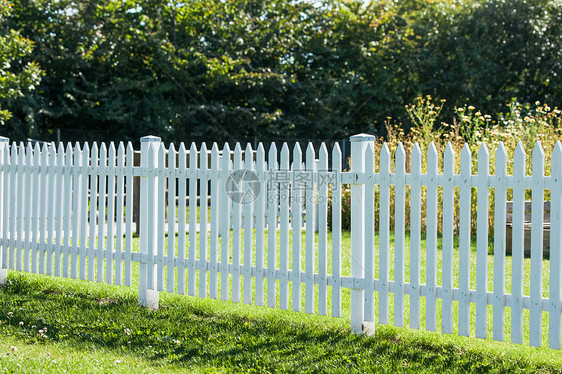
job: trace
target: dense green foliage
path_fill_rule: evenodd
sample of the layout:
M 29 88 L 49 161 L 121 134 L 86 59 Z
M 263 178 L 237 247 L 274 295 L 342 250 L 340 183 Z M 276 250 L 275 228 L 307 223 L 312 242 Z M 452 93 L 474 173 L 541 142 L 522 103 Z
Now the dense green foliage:
M 322 4 L 307 1 L 199 0 L 187 2 L 156 0 L 21 0 L 14 3 L 12 15 L 2 20 L 2 28 L 17 30 L 35 43 L 32 58 L 46 72 L 39 89 L 9 104 L 14 116 L 0 132 L 13 138 L 47 137 L 57 128 L 77 130 L 82 138 L 87 129 L 101 139 L 136 139 L 149 133 L 162 136 L 166 140 L 225 140 L 297 138 L 333 139 L 359 132 L 385 133 L 384 120 L 389 116 L 406 125 L 410 123 L 404 106 L 423 93 L 447 100 L 450 109 L 470 102 L 486 113 L 500 113 L 514 96 L 523 102 L 545 102 L 558 106 L 562 96 L 562 3 L 552 0 L 420 0 L 371 2 L 335 0 Z M 452 110 L 442 112 L 442 120 L 451 123 L 454 114 Z

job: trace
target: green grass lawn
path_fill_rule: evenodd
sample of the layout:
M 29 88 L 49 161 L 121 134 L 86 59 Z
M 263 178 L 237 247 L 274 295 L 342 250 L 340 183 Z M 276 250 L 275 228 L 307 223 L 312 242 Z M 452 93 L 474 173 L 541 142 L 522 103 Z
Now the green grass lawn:
M 399 371 L 434 372 L 562 372 L 562 360 L 559 352 L 513 345 L 377 325 L 375 336 L 351 335 L 347 318 L 340 319 L 184 296 L 161 294 L 160 310 L 154 311 L 138 307 L 135 289 L 11 272 L 7 285 L 0 290 L 0 372 L 148 372 L 395 372 Z

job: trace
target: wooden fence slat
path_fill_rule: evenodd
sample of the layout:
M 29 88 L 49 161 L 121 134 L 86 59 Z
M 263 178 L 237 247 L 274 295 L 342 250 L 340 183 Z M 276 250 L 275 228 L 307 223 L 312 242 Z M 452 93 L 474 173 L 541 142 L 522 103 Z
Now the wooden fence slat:
M 379 293 L 379 324 L 388 324 L 389 320 L 389 275 L 390 229 L 390 152 L 387 143 L 384 143 L 380 153 L 380 164 L 379 168 L 380 172 L 380 181 L 379 226 L 379 286 L 377 290 Z
M 93 225 L 93 221 L 88 219 L 89 210 L 88 210 L 90 202 L 89 195 L 89 183 L 93 178 L 89 170 L 90 166 L 91 150 L 87 142 L 82 149 L 81 189 L 81 193 L 80 191 L 82 206 L 81 210 L 82 216 L 81 227 L 80 232 L 81 236 L 80 245 L 80 280 L 87 280 L 87 269 L 91 261 L 87 261 L 89 254 L 89 237 L 90 229 L 89 225 Z
M 453 327 L 453 274 L 454 228 L 454 178 L 455 156 L 451 143 L 448 143 L 445 150 L 444 157 L 444 173 L 443 196 L 443 213 L 442 238 L 443 244 L 442 253 L 443 257 L 442 266 L 442 286 L 443 290 L 442 303 L 442 332 L 451 334 Z
M 251 304 L 253 291 L 252 286 L 253 244 L 253 230 L 254 224 L 253 220 L 254 188 L 254 174 L 253 149 L 248 142 L 244 152 L 244 162 L 243 167 L 245 171 L 245 180 L 241 185 L 243 195 L 243 199 L 241 202 L 243 210 L 244 249 L 244 264 L 243 271 L 244 283 L 243 300 L 245 304 Z
M 93 283 L 94 279 L 95 252 L 97 239 L 96 230 L 97 225 L 96 218 L 96 210 L 98 198 L 98 178 L 96 174 L 96 171 L 98 167 L 98 146 L 96 142 L 92 146 L 90 160 L 90 168 L 94 170 L 90 174 L 90 231 L 88 251 L 88 280 Z
M 472 158 L 469 146 L 465 144 L 461 152 L 460 176 L 461 180 L 460 192 L 459 201 L 460 199 L 459 214 L 459 288 L 460 294 L 458 306 L 459 310 L 459 335 L 464 336 L 469 336 L 470 332 L 470 267 L 471 261 L 470 257 L 471 249 L 471 202 L 472 198 L 471 183 L 471 176 Z
M 192 142 L 190 147 L 189 154 L 189 238 L 188 267 L 188 294 L 191 296 L 195 296 L 196 282 L 196 251 L 197 241 L 196 237 L 197 215 L 197 179 L 196 175 L 197 171 L 198 153 L 195 143 Z
M 427 287 L 426 306 L 426 329 L 430 331 L 436 331 L 437 327 L 436 313 L 437 301 L 436 303 L 437 289 L 437 234 L 438 218 L 437 214 L 438 208 L 438 185 L 437 181 L 438 169 L 438 155 L 434 144 L 432 141 L 427 154 L 427 175 L 428 179 L 427 190 L 427 214 L 426 237 L 426 267 L 426 283 Z
M 156 264 L 155 268 L 157 272 L 156 278 L 157 282 L 156 288 L 159 292 L 165 290 L 165 247 L 165 232 L 166 210 L 166 176 L 161 172 L 166 170 L 166 151 L 163 143 L 160 143 L 157 155 L 158 162 L 157 191 L 158 208 L 157 217 L 157 231 Z M 176 208 L 173 205 L 171 209 Z
M 1 217 L 0 218 L 2 233 L 2 241 L 1 246 L 2 250 L 0 254 L 0 269 L 8 269 L 8 247 L 5 243 L 9 236 L 9 223 L 8 225 L 9 217 L 9 195 L 10 185 L 9 173 L 8 171 L 11 166 L 10 164 L 9 151 L 9 141 L 5 139 L 0 150 L 0 156 L 2 171 L 1 176 L 2 178 L 0 187 L 2 190 L 2 197 L 0 200 L 1 209 L 0 210 Z
M 273 180 L 268 182 L 267 190 L 268 208 L 268 216 L 267 220 L 268 228 L 268 242 L 267 279 L 268 283 L 267 298 L 267 306 L 271 308 L 276 308 L 276 268 L 277 228 L 277 217 L 278 201 L 279 197 L 278 192 L 279 185 Z M 278 170 L 277 157 L 277 149 L 275 143 L 272 143 L 269 150 L 268 157 L 268 166 L 270 174 Z
M 422 154 L 418 143 L 415 143 L 411 155 L 411 174 L 412 182 L 411 186 L 410 233 L 410 319 L 409 324 L 410 328 L 420 329 L 420 266 L 421 244 L 421 210 L 422 206 L 421 191 Z
M 176 178 L 173 176 L 169 176 L 167 181 L 168 183 L 167 204 L 168 218 L 167 224 L 168 228 L 167 243 L 167 249 L 166 268 L 167 272 L 166 281 L 166 289 L 168 293 L 173 293 L 175 289 L 175 267 L 174 262 L 176 254 Z M 177 153 L 173 143 L 171 143 L 168 150 L 168 169 L 172 171 L 176 171 L 176 161 Z
M 531 190 L 532 194 L 531 243 L 531 263 L 530 286 L 530 346 L 540 347 L 542 338 L 542 290 L 543 244 L 543 234 L 544 184 L 544 172 L 545 170 L 544 153 L 539 142 L 537 142 L 533 150 L 532 161 L 532 175 Z
M 220 267 L 221 275 L 221 300 L 225 301 L 229 299 L 229 291 L 230 287 L 229 282 L 229 268 L 230 240 L 230 223 L 231 201 L 227 195 L 226 186 L 226 181 L 230 173 L 230 148 L 227 142 L 225 144 L 223 150 L 221 165 L 221 178 L 220 183 L 222 195 L 221 202 L 225 205 L 221 207 L 221 222 L 220 226 L 221 240 L 221 263 Z
M 38 273 L 38 259 L 39 251 L 41 247 L 40 242 L 40 232 L 41 228 L 40 225 L 41 188 L 40 180 L 41 176 L 40 172 L 41 168 L 41 150 L 38 142 L 36 143 L 33 152 L 33 164 L 34 166 L 32 179 L 33 181 L 33 195 L 32 199 L 33 203 L 32 220 L 33 220 L 32 229 L 31 261 L 31 273 Z M 4 188 L 4 196 L 7 196 L 6 188 L 8 183 L 5 183 Z M 5 221 L 7 218 L 7 211 L 4 211 L 5 217 Z M 5 160 L 7 160 L 7 156 L 5 156 Z M 5 148 L 7 151 L 8 147 Z
M 259 191 L 255 205 L 256 223 L 255 227 L 256 235 L 256 266 L 255 291 L 256 305 L 260 306 L 264 306 L 264 267 L 265 219 L 264 220 L 266 205 L 265 165 L 265 151 L 262 143 L 259 143 L 256 158 L 256 172 L 259 178 Z
M 115 247 L 115 226 L 119 224 L 115 219 L 115 203 L 116 163 L 116 150 L 115 145 L 112 141 L 109 146 L 108 155 L 107 200 L 107 234 L 106 239 L 107 243 L 105 253 L 105 263 L 106 265 L 105 273 L 106 284 L 113 284 L 113 275 L 114 260 L 113 255 Z
M 213 143 L 211 153 L 211 157 L 210 200 L 210 255 L 209 278 L 209 298 L 218 299 L 218 272 L 219 232 L 219 217 L 220 213 L 219 198 L 219 179 L 215 176 L 219 171 L 219 152 L 217 144 Z
M 64 245 L 63 249 L 62 270 L 63 270 L 62 277 L 69 278 L 71 249 L 72 242 L 71 227 L 72 205 L 74 196 L 77 194 L 72 187 L 72 152 L 73 152 L 71 144 L 67 143 L 65 154 L 65 158 L 64 165 L 65 163 L 64 176 L 64 191 L 66 191 L 65 196 L 63 199 L 64 206 L 63 215 L 63 234 L 64 236 L 63 241 Z
M 71 196 L 70 192 L 65 190 L 64 177 L 64 168 L 65 162 L 64 153 L 65 155 L 63 144 L 59 142 L 57 153 L 57 168 L 55 176 L 58 187 L 55 194 L 55 227 L 56 235 L 54 272 L 54 276 L 61 276 L 61 255 L 63 243 L 63 224 L 64 206 L 66 199 L 63 198 L 66 196 Z
M 299 143 L 296 143 L 293 150 L 293 155 L 292 170 L 294 175 L 293 179 L 293 183 L 291 191 L 292 207 L 291 206 L 292 215 L 291 219 L 292 229 L 292 277 L 291 281 L 292 285 L 292 300 L 293 304 L 292 311 L 301 311 L 302 296 L 301 293 L 301 268 L 302 260 L 301 256 L 302 246 L 302 227 L 301 223 L 303 200 L 306 196 L 302 191 L 307 189 L 304 180 L 302 170 L 302 151 Z
M 17 241 L 16 246 L 16 268 L 19 272 L 23 270 L 24 240 L 24 226 L 23 222 L 25 218 L 25 163 L 26 159 L 25 154 L 25 147 L 22 141 L 19 143 L 17 161 L 18 167 L 17 177 L 18 181 L 18 187 L 17 198 L 18 203 L 16 211 L 17 216 L 16 223 L 16 237 Z
M 364 275 L 366 283 L 366 287 L 364 295 L 364 320 L 368 322 L 374 322 L 375 318 L 374 315 L 375 311 L 374 298 L 375 270 L 375 188 L 374 179 L 365 184 L 365 227 L 364 231 L 365 239 L 365 270 Z M 365 154 L 365 174 L 373 177 L 375 173 L 375 152 L 372 142 L 368 143 Z
M 185 258 L 187 243 L 187 235 L 186 237 L 187 229 L 186 221 L 187 197 L 187 187 L 186 178 L 179 178 L 178 187 L 178 255 L 179 263 L 177 271 L 177 280 L 178 278 L 177 291 L 180 294 L 185 294 Z M 179 146 L 178 169 L 183 172 L 187 171 L 187 151 L 183 142 Z
M 239 185 L 235 186 L 231 184 L 231 197 L 235 199 L 232 205 L 233 226 L 232 227 L 232 289 L 232 301 L 236 302 L 240 302 L 241 298 L 241 248 L 242 221 L 241 212 L 241 205 L 239 199 Z M 242 150 L 240 144 L 236 143 L 233 157 L 233 167 L 234 173 L 239 173 L 242 168 Z M 242 176 L 239 174 L 233 174 L 233 180 Z M 237 179 L 235 183 L 239 182 Z
M 118 144 L 117 155 L 116 186 L 116 234 L 115 257 L 115 285 L 123 285 L 123 240 L 124 236 L 123 232 L 125 201 L 126 199 L 124 195 L 125 191 L 125 176 L 124 172 L 125 168 L 125 147 L 122 141 Z
M 32 172 L 28 169 L 25 174 L 25 193 L 24 206 L 25 204 L 24 212 L 25 216 L 24 225 L 25 242 L 24 247 L 24 258 L 23 260 L 24 266 L 23 270 L 29 273 L 30 269 L 31 243 L 32 237 L 32 216 L 33 207 L 32 196 L 33 192 L 32 185 Z M 28 142 L 27 146 L 26 146 L 25 163 L 28 168 L 33 168 L 33 149 L 31 143 Z
M 318 298 L 318 313 L 321 315 L 327 315 L 327 262 L 328 230 L 327 226 L 328 202 L 328 185 L 327 178 L 321 176 L 326 175 L 328 168 L 328 152 L 325 143 L 322 143 L 319 151 L 318 176 L 318 215 L 317 219 L 318 231 L 318 263 L 319 275 Z
M 199 297 L 204 299 L 207 295 L 207 269 L 208 235 L 208 209 L 209 205 L 208 196 L 208 179 L 204 175 L 199 179 L 200 193 L 200 215 L 199 246 Z M 202 143 L 200 150 L 200 169 L 201 173 L 206 173 L 208 169 L 208 152 L 206 144 Z
M 15 270 L 15 269 L 16 227 L 17 197 L 18 187 L 17 183 L 18 181 L 16 168 L 18 167 L 17 159 L 18 153 L 17 145 L 13 141 L 9 155 L 10 157 L 10 170 L 8 180 L 10 184 L 8 202 L 9 200 L 9 214 L 8 218 L 9 226 L 9 258 L 6 263 L 8 264 L 7 268 Z
M 289 307 L 289 287 L 288 283 L 289 255 L 289 208 L 290 192 L 291 184 L 288 180 L 280 183 L 279 186 L 280 223 L 280 240 L 279 244 L 280 274 L 280 284 L 279 291 L 280 309 L 287 310 Z M 290 155 L 287 143 L 284 143 L 282 147 L 280 157 L 281 161 L 280 168 L 283 172 L 287 172 L 290 170 L 289 163 L 289 157 Z
M 126 186 L 125 205 L 126 203 L 125 222 L 125 245 L 124 268 L 124 282 L 125 286 L 131 286 L 132 280 L 132 251 L 133 247 L 132 243 L 133 227 L 133 192 L 135 189 L 135 177 L 133 176 L 134 158 L 134 151 L 131 142 L 128 142 L 126 148 L 126 166 L 125 170 Z M 136 230 L 140 233 L 140 227 L 139 229 L 140 222 L 137 222 Z
M 489 190 L 488 186 L 489 172 L 489 153 L 485 144 L 482 144 L 479 150 L 478 157 L 477 195 L 477 217 L 476 280 L 476 337 L 485 339 L 487 335 L 487 309 L 488 255 L 488 228 L 489 206 Z
M 315 216 L 314 214 L 315 206 L 314 202 L 315 194 L 313 178 L 308 178 L 306 186 L 306 231 L 305 244 L 306 248 L 305 261 L 305 310 L 306 313 L 313 313 L 315 306 L 314 284 L 315 262 Z M 306 152 L 306 171 L 314 176 L 315 170 L 315 151 L 312 143 L 309 143 Z
M 394 280 L 395 284 L 394 293 L 394 326 L 404 327 L 404 289 L 405 267 L 404 261 L 405 253 L 405 204 L 406 196 L 405 169 L 406 155 L 402 143 L 399 143 L 395 157 L 395 173 L 396 177 L 395 194 L 395 259 Z
M 552 152 L 551 163 L 551 176 L 553 181 L 551 189 L 551 217 L 550 244 L 550 273 L 549 296 L 551 307 L 549 314 L 549 348 L 554 349 L 561 349 L 561 305 L 562 277 L 560 273 L 562 269 L 562 258 L 561 254 L 562 246 L 562 236 L 559 229 L 553 229 L 551 228 L 561 228 L 562 198 L 562 145 L 558 140 Z
M 106 199 L 107 183 L 106 179 L 107 173 L 107 148 L 105 143 L 101 143 L 100 150 L 98 180 L 99 189 L 98 200 L 97 218 L 98 228 L 98 232 L 96 248 L 97 282 L 103 282 L 104 276 L 104 257 L 106 246 L 105 239 L 107 230 L 105 214 L 106 216 Z M 96 194 L 95 189 L 90 194 Z
M 332 171 L 336 176 L 336 181 L 332 185 L 332 272 L 332 317 L 341 317 L 341 230 L 341 182 L 342 154 L 339 145 L 335 143 L 332 153 Z
M 494 219 L 494 283 L 493 290 L 494 294 L 493 307 L 493 336 L 494 340 L 504 341 L 505 309 L 504 297 L 505 293 L 505 269 L 506 247 L 506 201 L 507 179 L 507 154 L 504 146 L 501 141 L 495 154 L 496 164 L 495 170 L 496 178 L 495 196 Z

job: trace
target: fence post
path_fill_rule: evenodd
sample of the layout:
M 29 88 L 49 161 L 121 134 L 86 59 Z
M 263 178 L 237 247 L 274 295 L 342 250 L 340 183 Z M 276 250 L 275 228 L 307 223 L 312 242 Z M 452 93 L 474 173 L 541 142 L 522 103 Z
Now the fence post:
M 364 324 L 364 286 L 365 282 L 356 282 L 365 278 L 365 213 L 364 209 L 365 203 L 365 184 L 357 183 L 351 184 L 351 239 L 351 277 L 357 280 L 354 285 L 351 291 L 351 328 L 353 333 L 361 333 L 374 329 L 374 322 L 371 327 Z M 368 143 L 375 141 L 375 136 L 364 134 L 359 134 L 350 137 L 351 149 L 351 173 L 365 173 L 365 162 L 364 158 Z M 372 289 L 368 292 L 374 292 Z
M 158 309 L 159 295 L 156 286 L 156 272 L 154 268 L 154 262 L 153 258 L 157 250 L 157 232 L 158 202 L 156 184 L 157 186 L 157 175 L 156 170 L 158 166 L 158 147 L 161 146 L 161 138 L 153 136 L 148 136 L 140 138 L 141 146 L 141 171 L 143 175 L 140 178 L 140 237 L 139 292 L 139 305 L 153 309 Z
M 4 183 L 7 183 L 4 176 L 7 174 L 4 169 L 0 176 L 0 285 L 6 284 L 8 269 L 7 271 L 8 264 L 3 261 L 3 258 L 8 258 L 4 256 L 4 252 L 6 249 L 4 245 L 5 239 L 4 235 L 7 234 L 3 232 L 4 223 L 4 219 L 6 219 L 4 212 L 4 198 L 3 194 L 4 188 Z M 6 149 L 9 145 L 9 139 L 5 137 L 0 137 L 0 165 L 3 170 L 4 163 L 5 162 L 4 157 Z

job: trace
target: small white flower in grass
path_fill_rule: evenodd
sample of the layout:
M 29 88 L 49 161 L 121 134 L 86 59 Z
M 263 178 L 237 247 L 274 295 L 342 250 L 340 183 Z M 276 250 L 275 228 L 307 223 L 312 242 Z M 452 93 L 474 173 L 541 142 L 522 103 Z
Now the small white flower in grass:
M 12 346 L 11 347 L 11 351 L 13 352 L 17 352 L 18 349 L 16 348 L 18 347 Z
M 23 320 L 22 322 L 21 320 L 19 323 L 20 326 L 23 326 L 24 324 Z
M 9 317 L 7 318 L 12 318 L 13 316 L 13 312 L 8 312 L 7 316 Z
M 115 360 L 114 362 L 115 364 L 119 364 L 122 362 L 119 360 Z

